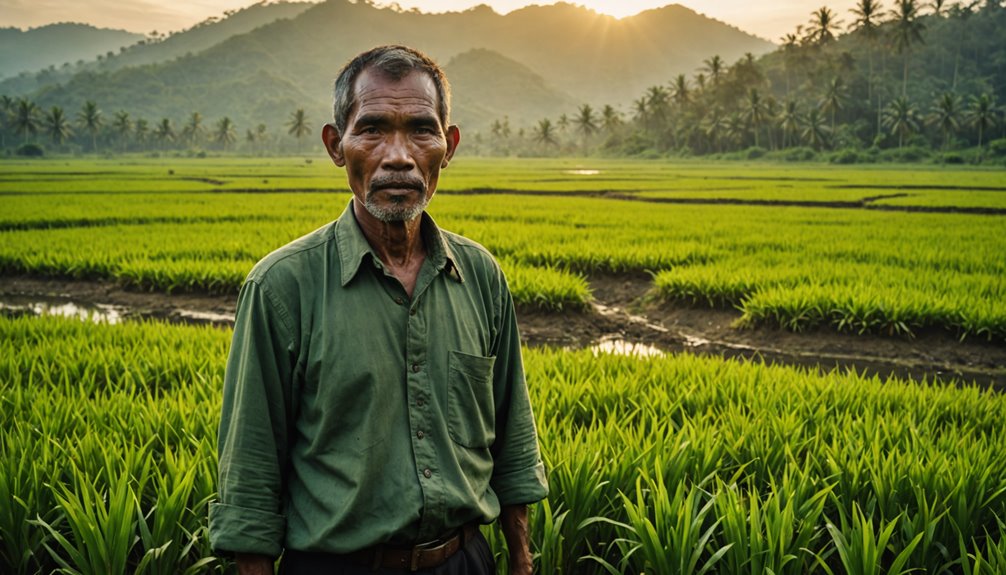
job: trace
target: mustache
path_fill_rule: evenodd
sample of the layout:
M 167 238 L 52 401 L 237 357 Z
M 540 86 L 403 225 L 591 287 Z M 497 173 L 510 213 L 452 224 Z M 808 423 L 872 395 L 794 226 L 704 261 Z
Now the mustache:
M 387 176 L 379 176 L 372 179 L 369 185 L 369 190 L 371 194 L 388 188 L 412 189 L 424 194 L 426 190 L 426 184 L 421 178 L 395 175 L 389 175 Z

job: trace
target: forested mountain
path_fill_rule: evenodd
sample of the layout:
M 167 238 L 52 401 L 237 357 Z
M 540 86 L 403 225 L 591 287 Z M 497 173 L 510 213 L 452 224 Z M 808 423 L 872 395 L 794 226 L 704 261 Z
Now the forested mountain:
M 260 2 L 243 9 L 224 12 L 223 17 L 211 17 L 185 30 L 169 33 L 152 30 L 149 37 L 137 34 L 131 35 L 131 41 L 118 44 L 112 49 L 94 51 L 75 50 L 73 60 L 60 60 L 54 69 L 47 69 L 35 74 L 23 74 L 0 81 L 0 94 L 17 95 L 27 95 L 44 87 L 69 81 L 73 76 L 83 71 L 106 72 L 132 66 L 162 62 L 207 49 L 233 36 L 245 33 L 280 19 L 295 17 L 313 5 L 307 2 L 279 2 L 268 4 Z M 16 45 L 12 45 L 13 52 L 3 52 L 21 57 L 27 51 Z M 69 61 L 67 67 L 61 64 Z
M 549 101 L 532 110 L 521 93 L 505 100 L 497 90 L 491 100 L 477 100 L 459 87 L 456 91 L 457 118 L 480 130 L 497 117 L 509 116 L 530 125 L 534 118 L 550 114 L 568 102 L 624 102 L 646 86 L 694 69 L 712 51 L 733 59 L 746 52 L 763 53 L 773 48 L 768 42 L 675 5 L 619 20 L 568 4 L 532 6 L 501 16 L 484 5 L 461 13 L 431 14 L 377 7 L 364 1 L 328 0 L 288 20 L 281 20 L 229 39 L 206 50 L 168 62 L 111 71 L 86 71 L 61 84 L 44 87 L 30 96 L 44 109 L 56 105 L 74 110 L 90 99 L 108 110 L 122 109 L 143 117 L 180 120 L 195 110 L 210 118 L 227 115 L 240 125 L 280 125 L 294 108 L 304 108 L 315 124 L 327 120 L 331 79 L 343 63 L 355 53 L 380 43 L 405 43 L 425 50 L 442 62 L 475 48 L 489 49 L 529 69 L 530 74 L 508 67 L 482 73 L 497 84 L 531 85 L 535 73 L 544 79 L 533 91 Z M 480 86 L 473 86 L 472 94 L 480 93 Z
M 445 65 L 454 87 L 454 120 L 465 129 L 466 153 L 541 155 L 578 154 L 663 156 L 712 155 L 741 158 L 824 159 L 840 162 L 885 161 L 1006 162 L 1006 124 L 1001 103 L 1006 101 L 1006 12 L 1003 0 L 956 2 L 909 0 L 858 0 L 854 10 L 842 15 L 824 6 L 808 14 L 808 21 L 784 37 L 781 48 L 757 54 L 770 44 L 675 5 L 618 20 L 569 4 L 533 6 L 501 16 L 483 5 L 464 12 L 433 15 L 378 7 L 366 1 L 330 0 L 289 19 L 278 20 L 199 52 L 161 63 L 79 73 L 63 84 L 49 85 L 22 99 L 0 92 L 0 146 L 47 140 L 61 150 L 170 150 L 235 149 L 257 153 L 300 150 L 307 136 L 317 145 L 317 128 L 331 117 L 331 78 L 349 57 L 376 44 L 394 42 L 420 46 Z
M 14 28 L 0 28 L 0 79 L 16 75 L 23 72 L 33 72 L 52 66 L 57 70 L 66 63 L 73 63 L 81 59 L 93 59 L 96 55 L 118 50 L 122 47 L 142 40 L 145 36 L 123 30 L 101 29 L 86 24 L 70 23 L 58 23 L 25 30 Z M 0 93 L 6 93 L 1 87 Z

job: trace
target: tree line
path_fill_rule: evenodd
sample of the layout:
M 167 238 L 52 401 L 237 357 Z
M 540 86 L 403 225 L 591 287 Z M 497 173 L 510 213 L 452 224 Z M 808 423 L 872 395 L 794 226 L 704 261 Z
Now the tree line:
M 0 95 L 0 148 L 21 155 L 43 155 L 46 148 L 59 152 L 112 153 L 185 151 L 192 154 L 198 154 L 207 150 L 232 151 L 261 155 L 301 151 L 304 138 L 313 132 L 304 109 L 294 110 L 278 133 L 263 123 L 245 129 L 242 136 L 238 127 L 227 115 L 212 122 L 197 112 L 192 112 L 185 121 L 177 124 L 168 118 L 162 118 L 152 123 L 144 118 L 134 117 L 127 111 L 121 110 L 109 115 L 104 113 L 96 102 L 87 100 L 73 117 L 58 105 L 44 111 L 30 99 Z
M 625 112 L 607 104 L 598 108 L 585 103 L 575 111 L 514 128 L 509 117 L 495 120 L 487 132 L 474 139 L 479 153 L 541 155 L 596 154 L 619 155 L 709 155 L 754 157 L 765 154 L 793 159 L 827 156 L 834 161 L 870 161 L 882 157 L 904 161 L 935 157 L 942 160 L 980 162 L 991 154 L 1006 158 L 1006 123 L 998 103 L 1006 94 L 1006 9 L 999 0 L 960 2 L 897 0 L 889 6 L 878 0 L 858 0 L 847 23 L 827 6 L 814 10 L 808 23 L 781 38 L 781 48 L 758 59 L 749 54 L 731 65 L 715 54 L 691 77 L 681 73 L 665 85 L 650 86 Z

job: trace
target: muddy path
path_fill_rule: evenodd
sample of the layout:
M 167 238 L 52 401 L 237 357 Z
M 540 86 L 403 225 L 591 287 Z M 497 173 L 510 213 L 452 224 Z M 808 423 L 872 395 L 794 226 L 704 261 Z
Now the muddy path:
M 834 369 L 851 370 L 884 378 L 892 375 L 930 381 L 957 379 L 1006 390 L 1006 346 L 977 340 L 958 341 L 952 334 L 941 332 L 919 334 L 915 338 L 846 334 L 823 330 L 795 333 L 771 327 L 739 329 L 733 325 L 740 316 L 739 311 L 699 308 L 657 301 L 647 297 L 652 282 L 647 274 L 630 275 L 596 275 L 588 278 L 595 297 L 589 312 L 546 313 L 529 309 L 518 309 L 522 338 L 526 344 L 647 355 L 667 353 L 690 353 L 810 367 L 826 371 Z M 81 317 L 101 316 L 112 321 L 149 318 L 178 323 L 206 323 L 229 326 L 233 321 L 235 295 L 168 294 L 128 291 L 111 282 L 59 280 L 19 276 L 0 277 L 0 311 L 10 315 L 52 313 Z

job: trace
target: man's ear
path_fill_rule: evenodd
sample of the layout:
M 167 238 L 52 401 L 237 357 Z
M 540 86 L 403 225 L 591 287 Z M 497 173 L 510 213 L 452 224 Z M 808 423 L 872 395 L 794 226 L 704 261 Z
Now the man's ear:
M 322 130 L 322 139 L 328 153 L 335 164 L 340 167 L 345 167 L 345 160 L 342 148 L 340 135 L 334 124 L 330 123 L 326 123 Z
M 442 163 L 441 168 L 446 168 L 449 162 L 452 158 L 460 141 L 460 131 L 457 125 L 449 125 L 446 132 L 447 148 L 447 152 Z

